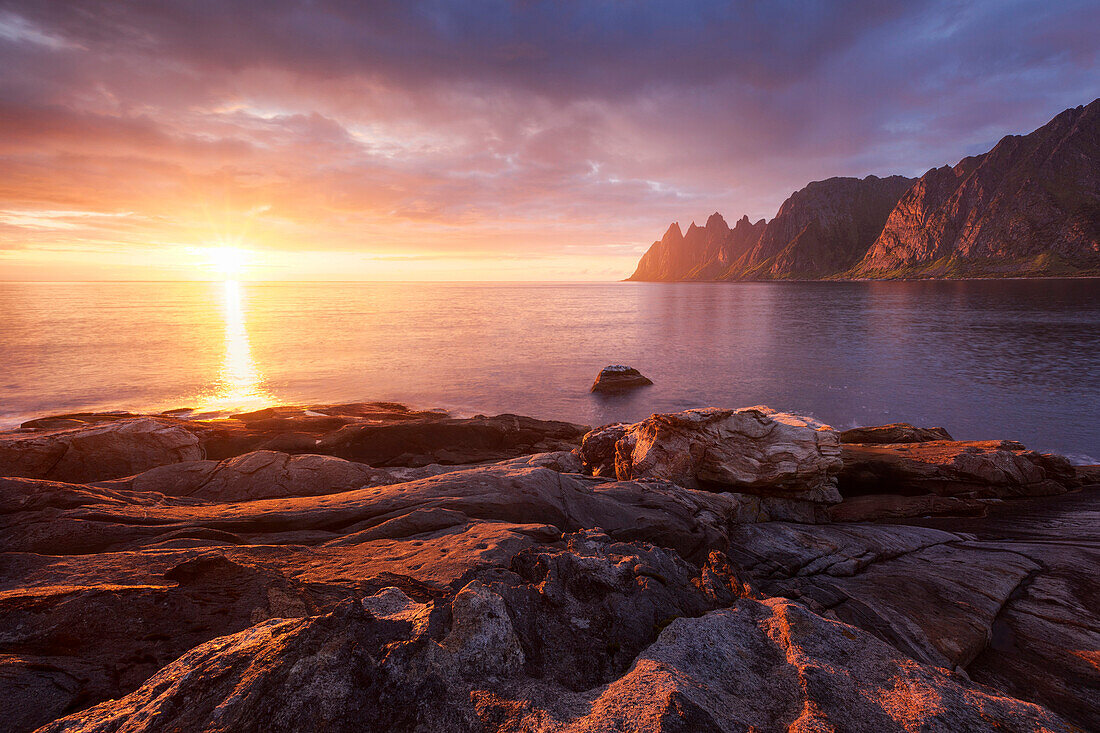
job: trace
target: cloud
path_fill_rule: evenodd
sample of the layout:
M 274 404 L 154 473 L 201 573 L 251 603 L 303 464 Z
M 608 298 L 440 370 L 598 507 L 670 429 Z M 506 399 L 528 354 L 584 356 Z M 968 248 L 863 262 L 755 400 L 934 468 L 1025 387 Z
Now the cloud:
M 1100 97 L 1100 53 L 1090 30 L 1100 25 L 1100 7 L 1089 0 L 955 2 L 951 0 L 733 3 L 617 2 L 254 2 L 199 0 L 185 3 L 6 1 L 0 13 L 0 209 L 14 213 L 47 210 L 134 211 L 128 224 L 65 220 L 86 247 L 166 241 L 198 243 L 230 233 L 274 250 L 341 250 L 396 257 L 549 255 L 568 244 L 579 264 L 585 256 L 621 256 L 622 247 L 641 249 L 673 219 L 687 221 L 719 209 L 728 216 L 770 217 L 787 194 L 809 181 L 833 175 L 914 174 L 988 148 L 1003 134 L 1029 131 L 1065 108 Z M 0 248 L 41 243 L 44 231 L 8 223 L 0 231 Z

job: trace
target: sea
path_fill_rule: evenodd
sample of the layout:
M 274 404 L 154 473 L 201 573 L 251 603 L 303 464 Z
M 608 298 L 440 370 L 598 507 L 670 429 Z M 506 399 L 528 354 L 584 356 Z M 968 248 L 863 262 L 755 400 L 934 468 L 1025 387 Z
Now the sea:
M 1062 452 L 1078 463 L 1100 463 L 1100 279 L 888 282 L 675 283 L 518 283 L 162 282 L 0 283 L 0 427 L 11 427 L 33 417 L 79 411 L 124 410 L 147 413 L 187 407 L 199 414 L 227 414 L 271 405 L 386 400 L 421 408 L 443 408 L 459 415 L 511 413 L 597 425 L 699 406 L 739 407 L 757 405 L 813 416 L 840 429 L 899 421 L 946 428 L 956 439 L 1014 439 L 1038 450 Z M 602 366 L 628 364 L 652 379 L 655 385 L 612 397 L 588 391 Z

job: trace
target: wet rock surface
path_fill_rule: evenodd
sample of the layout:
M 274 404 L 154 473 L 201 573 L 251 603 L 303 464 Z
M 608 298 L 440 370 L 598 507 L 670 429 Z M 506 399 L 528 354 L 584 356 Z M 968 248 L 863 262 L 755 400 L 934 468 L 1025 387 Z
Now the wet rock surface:
M 129 434 L 138 448 L 121 449 L 118 434 L 107 443 L 142 467 L 128 475 L 69 482 L 25 475 L 0 478 L 0 720 L 11 731 L 394 730 L 394 731 L 1068 730 L 1100 729 L 1100 486 L 1085 485 L 1094 477 L 1049 457 L 1002 445 L 972 453 L 1002 473 L 963 471 L 943 440 L 905 444 L 928 464 L 942 455 L 936 493 L 894 493 L 894 485 L 827 505 L 797 498 L 821 490 L 841 458 L 835 430 L 788 423 L 774 413 L 704 412 L 699 422 L 657 424 L 632 447 L 647 441 L 675 471 L 615 475 L 617 448 L 635 426 L 609 426 L 588 433 L 582 449 L 550 448 L 509 456 L 487 465 L 405 462 L 391 467 L 314 452 L 250 450 L 234 456 L 183 459 L 148 439 L 146 428 Z M 201 446 L 245 445 L 257 422 L 274 421 L 289 433 L 332 436 L 349 427 L 359 436 L 343 444 L 392 455 L 397 439 L 377 432 L 381 448 L 370 448 L 365 430 L 438 418 L 390 406 L 329 406 L 324 415 L 284 407 L 186 431 Z M 700 477 L 733 475 L 727 441 L 761 441 L 729 428 L 728 417 L 827 437 L 793 464 L 817 466 L 754 491 Z M 475 423 L 509 435 L 491 449 L 569 445 L 565 425 L 502 416 Z M 0 435 L 0 443 L 136 422 L 175 426 L 187 420 L 121 415 Z M 1020 497 L 1017 489 L 1053 480 L 1061 490 L 1048 496 Z M 429 445 L 454 423 L 404 454 L 438 458 Z M 264 440 L 278 439 L 278 426 L 266 422 Z

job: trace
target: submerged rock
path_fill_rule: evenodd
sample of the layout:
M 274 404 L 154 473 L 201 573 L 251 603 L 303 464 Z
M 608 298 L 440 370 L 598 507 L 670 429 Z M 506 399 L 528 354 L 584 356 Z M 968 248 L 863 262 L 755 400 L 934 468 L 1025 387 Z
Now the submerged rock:
M 622 365 L 609 365 L 603 369 L 597 377 L 590 390 L 592 392 L 620 392 L 654 384 L 651 380 L 644 376 L 636 369 Z

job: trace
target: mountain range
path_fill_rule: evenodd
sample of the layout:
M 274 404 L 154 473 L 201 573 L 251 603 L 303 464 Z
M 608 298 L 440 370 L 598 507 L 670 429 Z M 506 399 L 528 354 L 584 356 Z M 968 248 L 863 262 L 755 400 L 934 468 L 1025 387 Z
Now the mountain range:
M 957 165 L 934 168 L 915 180 L 901 176 L 854 178 L 839 177 L 812 182 L 788 198 L 771 221 L 742 218 L 731 228 L 717 212 L 701 228 L 693 222 L 684 233 L 676 222 L 644 254 L 629 281 L 887 279 L 1100 275 L 1100 98 L 1087 105 L 1067 110 L 1030 134 L 1005 136 L 990 152 L 962 159 Z

